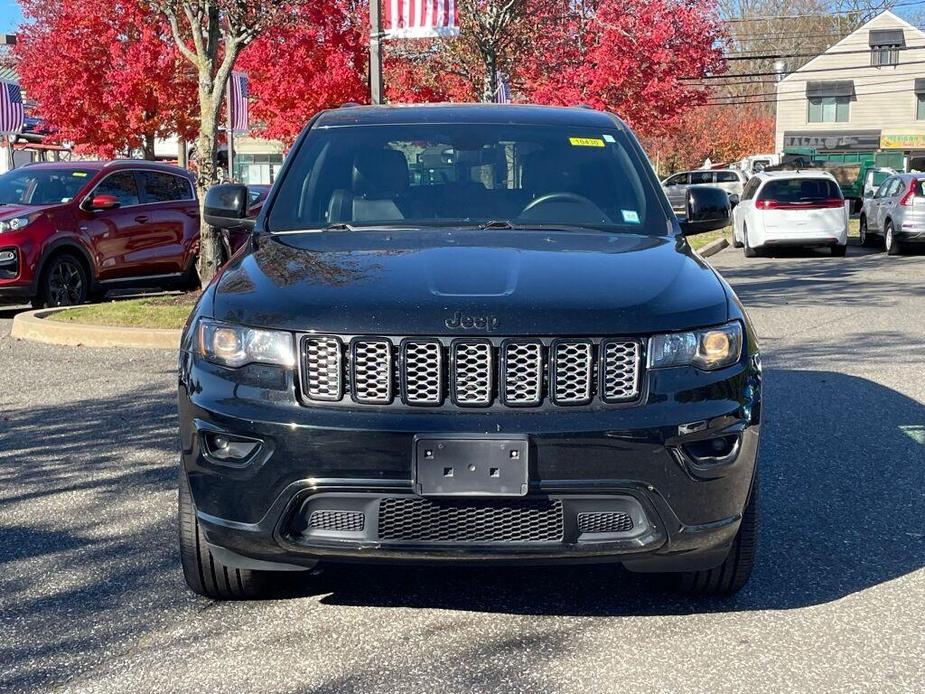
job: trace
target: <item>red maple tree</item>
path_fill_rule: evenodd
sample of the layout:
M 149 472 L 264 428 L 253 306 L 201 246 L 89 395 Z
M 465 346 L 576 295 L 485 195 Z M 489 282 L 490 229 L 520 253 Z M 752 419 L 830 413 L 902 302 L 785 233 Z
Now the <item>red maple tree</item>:
M 196 128 L 193 106 L 195 99 L 195 80 L 190 70 L 180 63 L 175 52 L 163 43 L 168 30 L 161 19 L 143 4 L 135 0 L 22 0 L 23 14 L 27 20 L 19 33 L 15 51 L 21 83 L 30 99 L 38 103 L 40 112 L 60 140 L 74 142 L 78 151 L 109 157 L 140 149 L 148 159 L 154 157 L 154 140 L 176 134 L 188 138 L 194 136 Z
M 366 76 L 367 50 L 365 29 L 367 16 L 363 10 L 352 6 L 349 0 L 326 0 L 322 3 L 309 3 L 300 5 L 294 18 L 269 29 L 242 52 L 236 68 L 248 74 L 251 100 L 250 113 L 260 135 L 290 143 L 310 118 L 320 110 L 340 105 L 346 102 L 365 102 L 369 99 Z

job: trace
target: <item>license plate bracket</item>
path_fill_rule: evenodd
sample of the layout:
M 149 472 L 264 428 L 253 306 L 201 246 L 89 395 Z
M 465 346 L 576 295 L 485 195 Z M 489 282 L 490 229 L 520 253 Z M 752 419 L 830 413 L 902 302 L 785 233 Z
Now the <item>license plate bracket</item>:
M 494 437 L 485 435 L 471 436 L 452 435 L 442 436 L 419 435 L 414 438 L 413 462 L 414 490 L 421 496 L 523 496 L 527 494 L 529 483 L 529 447 L 526 437 Z

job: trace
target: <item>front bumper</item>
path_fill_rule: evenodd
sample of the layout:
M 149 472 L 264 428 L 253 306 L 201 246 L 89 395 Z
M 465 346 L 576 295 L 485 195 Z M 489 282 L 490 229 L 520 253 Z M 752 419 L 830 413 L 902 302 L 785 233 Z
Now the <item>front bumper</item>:
M 293 376 L 280 370 L 267 388 L 273 369 L 265 367 L 243 377 L 184 353 L 181 359 L 180 415 L 183 464 L 206 538 L 229 563 L 259 560 L 273 566 L 310 566 L 319 561 L 356 562 L 421 562 L 534 563 L 615 561 L 639 571 L 696 570 L 721 564 L 736 533 L 754 479 L 760 427 L 760 371 L 756 356 L 712 375 L 681 367 L 648 374 L 646 402 L 635 406 L 529 411 L 442 412 L 306 407 L 297 404 Z M 530 446 L 529 494 L 513 499 L 429 500 L 414 494 L 411 463 L 414 436 L 429 434 L 526 434 Z M 493 507 L 556 507 L 561 515 L 560 532 L 538 538 L 509 537 L 464 541 L 384 531 L 383 506 L 399 507 L 409 501 L 441 506 L 432 513 L 493 513 Z M 262 449 L 243 465 L 230 466 L 211 459 L 202 441 L 207 432 L 223 432 L 262 440 Z M 579 515 L 625 514 L 633 525 L 616 532 L 586 532 Z M 313 512 L 362 514 L 363 522 L 310 527 Z M 730 454 L 717 458 L 698 457 L 699 443 L 725 437 L 730 443 Z

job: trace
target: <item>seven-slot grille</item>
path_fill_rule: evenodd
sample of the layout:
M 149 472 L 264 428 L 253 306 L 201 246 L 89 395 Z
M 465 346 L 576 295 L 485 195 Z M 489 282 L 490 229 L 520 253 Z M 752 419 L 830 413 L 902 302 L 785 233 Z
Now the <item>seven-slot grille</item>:
M 306 335 L 300 339 L 302 396 L 308 402 L 353 402 L 365 405 L 388 405 L 396 401 L 411 406 L 440 406 L 447 403 L 459 407 L 487 407 L 497 403 L 510 407 L 536 407 L 547 401 L 557 406 L 590 405 L 596 398 L 609 404 L 635 401 L 641 393 L 642 346 L 636 339 L 508 339 L 504 340 L 435 338 L 342 337 Z

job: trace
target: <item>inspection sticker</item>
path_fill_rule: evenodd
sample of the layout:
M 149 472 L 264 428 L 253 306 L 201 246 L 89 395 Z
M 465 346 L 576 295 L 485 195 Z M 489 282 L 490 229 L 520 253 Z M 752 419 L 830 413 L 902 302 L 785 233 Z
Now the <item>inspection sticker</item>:
M 612 135 L 608 134 L 604 134 L 603 137 L 604 140 L 609 143 L 615 143 L 615 139 Z
M 572 146 L 593 147 L 605 147 L 604 141 L 598 138 L 570 137 L 569 141 Z
M 640 224 L 639 214 L 634 210 L 621 210 L 622 215 L 624 223 Z

